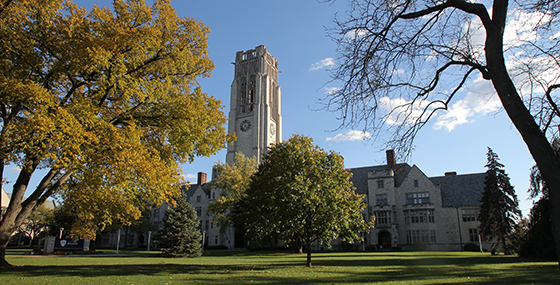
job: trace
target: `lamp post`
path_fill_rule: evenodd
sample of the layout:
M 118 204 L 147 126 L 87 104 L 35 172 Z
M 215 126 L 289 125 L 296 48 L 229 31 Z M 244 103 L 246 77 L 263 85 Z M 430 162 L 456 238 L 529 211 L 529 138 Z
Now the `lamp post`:
M 205 241 L 206 231 L 203 231 L 202 242 L 202 252 L 204 252 Z
M 62 239 L 62 235 L 64 230 L 65 229 L 61 227 L 60 229 L 59 238 L 60 239 Z
M 148 231 L 148 235 L 147 246 L 147 251 L 151 251 L 150 250 L 151 237 L 152 231 Z
M 118 229 L 117 240 L 116 250 L 116 254 L 119 254 L 120 236 L 120 229 Z

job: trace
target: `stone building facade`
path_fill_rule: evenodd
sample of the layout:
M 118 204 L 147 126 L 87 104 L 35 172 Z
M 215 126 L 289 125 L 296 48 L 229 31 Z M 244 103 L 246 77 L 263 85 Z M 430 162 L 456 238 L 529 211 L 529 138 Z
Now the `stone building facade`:
M 462 250 L 466 243 L 480 244 L 478 213 L 484 185 L 484 173 L 458 175 L 452 171 L 440 177 L 428 177 L 415 165 L 396 162 L 394 152 L 390 149 L 387 153 L 387 164 L 349 169 L 353 174 L 352 181 L 358 194 L 365 194 L 367 206 L 363 214 L 368 219 L 376 218 L 375 228 L 364 234 L 365 242 L 348 246 L 358 248 L 417 250 Z M 267 50 L 264 45 L 248 51 L 239 51 L 236 55 L 234 78 L 231 87 L 231 97 L 228 132 L 236 134 L 238 140 L 227 147 L 226 163 L 231 164 L 237 151 L 248 157 L 256 157 L 259 163 L 269 144 L 282 141 L 281 93 L 278 81 L 278 62 Z M 196 184 L 187 185 L 182 188 L 192 206 L 194 207 L 201 222 L 200 227 L 204 234 L 206 246 L 218 246 L 230 248 L 244 246 L 232 227 L 222 230 L 215 224 L 207 211 L 209 205 L 222 195 L 222 189 L 211 189 L 207 183 L 207 174 L 200 172 Z M 152 209 L 152 221 L 155 229 L 162 228 L 164 213 L 170 206 L 162 204 L 162 207 Z M 334 241 L 332 245 L 336 248 L 344 245 L 339 241 Z M 489 244 L 483 243 L 482 247 L 489 248 Z
M 411 166 L 405 163 L 396 164 L 394 151 L 390 150 L 387 153 L 387 164 L 374 166 L 350 169 L 353 174 L 352 180 L 357 193 L 365 195 L 368 206 L 364 214 L 367 219 L 375 218 L 375 226 L 370 232 L 366 234 L 365 245 L 379 249 L 399 248 L 405 250 L 462 250 L 465 244 L 470 243 L 480 245 L 481 239 L 479 235 L 479 208 L 484 186 L 485 173 L 458 175 L 454 172 L 447 172 L 444 176 L 434 177 L 428 177 L 415 165 Z M 489 244 L 483 243 L 482 248 L 489 248 Z

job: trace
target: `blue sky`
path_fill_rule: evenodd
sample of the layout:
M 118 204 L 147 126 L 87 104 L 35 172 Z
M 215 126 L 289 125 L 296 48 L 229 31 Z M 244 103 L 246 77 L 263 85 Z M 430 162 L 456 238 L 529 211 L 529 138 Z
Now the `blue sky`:
M 325 149 L 339 152 L 345 159 L 345 165 L 350 168 L 385 164 L 385 150 L 380 140 L 362 140 L 363 134 L 351 129 L 343 129 L 333 132 L 341 123 L 336 120 L 337 114 L 319 110 L 318 100 L 329 90 L 340 86 L 336 82 L 329 83 L 328 68 L 336 63 L 336 44 L 327 36 L 326 27 L 331 27 L 334 16 L 344 17 L 348 8 L 347 0 L 333 3 L 322 3 L 316 0 L 254 0 L 240 1 L 218 0 L 190 1 L 176 0 L 172 3 L 179 16 L 192 17 L 206 24 L 211 30 L 209 37 L 209 54 L 215 65 L 212 77 L 200 80 L 203 91 L 221 100 L 225 106 L 224 113 L 229 113 L 230 88 L 233 77 L 235 55 L 237 51 L 248 50 L 263 44 L 279 63 L 279 83 L 282 93 L 283 138 L 287 139 L 295 133 L 312 137 L 315 143 Z M 491 147 L 499 156 L 519 196 L 520 206 L 526 216 L 531 206 L 527 193 L 529 182 L 529 169 L 534 163 L 524 143 L 505 113 L 496 108 L 495 96 L 483 80 L 473 78 L 449 113 L 440 113 L 420 133 L 415 142 L 415 150 L 406 162 L 416 164 L 427 176 L 440 176 L 449 171 L 455 171 L 459 174 L 485 172 L 487 146 Z M 200 171 L 211 173 L 212 165 L 219 161 L 224 162 L 226 151 L 222 150 L 214 156 L 207 158 L 198 158 L 191 164 L 183 165 L 184 178 L 192 182 L 196 182 L 196 173 Z M 106 0 L 84 1 L 75 1 L 80 6 L 91 7 L 92 3 L 109 7 L 112 1 Z

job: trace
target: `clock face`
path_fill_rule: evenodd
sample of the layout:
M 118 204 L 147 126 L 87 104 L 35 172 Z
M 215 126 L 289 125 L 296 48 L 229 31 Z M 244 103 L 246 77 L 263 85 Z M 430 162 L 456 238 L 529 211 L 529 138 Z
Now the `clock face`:
M 274 123 L 270 123 L 270 133 L 273 137 L 276 133 L 276 131 L 275 124 Z
M 240 125 L 240 130 L 243 132 L 245 132 L 249 130 L 251 126 L 251 122 L 248 120 L 243 120 Z

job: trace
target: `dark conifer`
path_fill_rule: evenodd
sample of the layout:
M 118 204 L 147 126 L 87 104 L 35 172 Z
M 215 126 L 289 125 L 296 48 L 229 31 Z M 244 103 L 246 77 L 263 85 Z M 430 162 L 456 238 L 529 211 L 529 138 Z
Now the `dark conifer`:
M 532 199 L 539 199 L 534 203 L 530 213 L 528 226 L 525 237 L 521 242 L 519 249 L 519 256 L 524 257 L 540 258 L 545 259 L 557 259 L 556 248 L 553 237 L 551 218 L 551 209 L 550 192 L 544 180 L 541 175 L 539 168 L 535 165 L 531 170 L 530 180 L 531 182 L 529 191 Z M 554 139 L 552 146 L 558 156 L 560 156 L 560 139 Z
M 164 228 L 160 232 L 155 242 L 162 251 L 162 255 L 166 257 L 199 257 L 202 252 L 202 235 L 200 230 L 196 212 L 187 201 L 184 195 L 176 199 L 176 206 L 170 210 L 166 212 L 164 220 Z
M 492 253 L 501 250 L 506 253 L 510 253 L 511 244 L 509 238 L 515 226 L 517 221 L 521 217 L 521 213 L 518 207 L 518 200 L 513 187 L 510 183 L 509 178 L 504 169 L 504 165 L 499 162 L 498 155 L 488 148 L 487 156 L 488 160 L 485 180 L 485 184 L 480 212 L 481 232 L 485 239 L 494 241 L 492 248 Z

